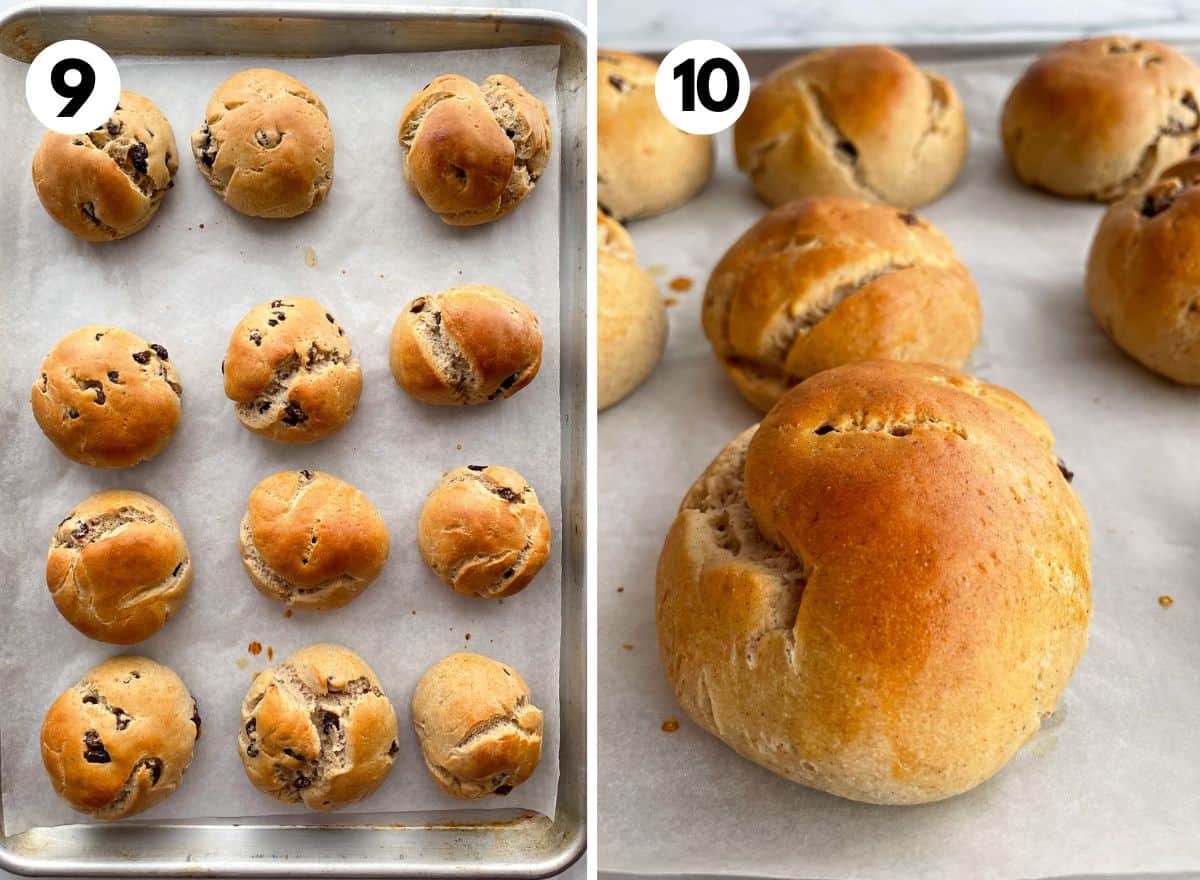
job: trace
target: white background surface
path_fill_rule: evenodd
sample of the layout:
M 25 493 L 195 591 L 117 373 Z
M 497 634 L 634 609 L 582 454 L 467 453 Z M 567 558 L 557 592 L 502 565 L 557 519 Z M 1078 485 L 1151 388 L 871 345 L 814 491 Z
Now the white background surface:
M 1103 207 L 1049 197 L 1017 185 L 998 149 L 997 112 L 1012 81 L 1030 59 L 934 65 L 960 89 L 972 130 L 969 163 L 948 195 L 919 211 L 949 236 L 980 287 L 984 334 L 966 369 L 1024 395 L 1047 419 L 1091 518 L 1095 611 L 1089 648 L 1051 724 L 994 779 L 958 798 L 916 808 L 888 808 L 857 804 L 797 786 L 743 760 L 684 716 L 670 692 L 658 661 L 654 620 L 654 573 L 662 541 L 687 488 L 727 442 L 760 417 L 734 390 L 700 331 L 699 308 L 708 274 L 725 249 L 766 210 L 732 162 L 729 137 L 720 138 L 718 176 L 702 196 L 674 213 L 629 225 L 643 265 L 659 267 L 662 293 L 675 298 L 666 358 L 644 387 L 599 417 L 599 852 L 605 870 L 649 874 L 944 880 L 1193 871 L 1200 867 L 1200 776 L 1195 727 L 1200 714 L 1200 592 L 1197 588 L 1196 498 L 1200 483 L 1194 442 L 1200 431 L 1197 391 L 1170 384 L 1123 356 L 1095 326 L 1082 291 L 1085 255 Z M 691 292 L 675 294 L 666 283 L 678 275 L 695 280 Z M 673 735 L 659 728 L 672 715 L 681 725 Z M 1173 608 L 1159 607 L 1161 594 L 1174 596 Z
M 505 0 L 496 0 L 496 2 L 479 2 L 479 0 L 466 0 L 459 5 L 467 6 L 484 7 L 494 6 L 511 7 L 547 8 L 566 13 L 582 20 L 586 17 L 586 5 L 584 0 L 548 0 L 548 2 L 529 2 L 529 0 L 510 0 L 510 2 L 505 2 Z M 185 175 L 189 172 L 195 170 L 186 166 L 190 161 L 190 156 L 186 155 L 187 151 L 187 138 L 190 132 L 190 128 L 186 123 L 182 124 L 176 120 L 176 134 L 177 140 L 180 146 L 184 151 L 185 155 L 181 163 L 184 167 L 181 168 L 181 176 Z M 585 871 L 586 856 L 585 859 L 580 861 L 577 865 L 568 870 L 563 876 L 570 878 L 583 878 Z M 361 357 L 363 353 L 361 350 L 363 344 L 371 345 L 373 341 L 368 338 L 370 334 L 366 332 L 360 332 L 360 339 L 354 341 L 356 349 L 356 353 Z M 397 537 L 394 533 L 393 538 L 393 558 L 389 565 L 392 566 L 397 566 L 396 552 L 396 541 Z M 8 7 L 15 4 L 10 0 L 0 0 L 0 11 Z M 196 376 L 193 379 L 192 388 L 188 388 L 188 377 L 184 375 L 185 391 L 194 389 Z M 214 208 L 219 205 L 218 201 L 208 193 L 204 193 L 210 200 Z M 339 315 L 343 322 L 348 324 L 350 316 L 348 312 L 346 315 Z M 404 702 L 404 698 L 398 698 L 393 701 L 400 707 Z M 6 194 L 10 193 L 11 183 L 4 186 Z M 377 377 L 376 385 L 382 385 L 382 379 L 388 377 Z M 198 190 L 203 184 L 198 181 L 190 181 L 195 184 Z M 11 876 L 0 870 L 0 877 L 6 878 Z M 334 254 L 327 252 L 326 256 L 330 259 L 335 259 Z M 341 161 L 341 154 L 339 154 L 339 172 L 342 168 Z M 370 486 L 364 485 L 363 487 L 371 494 Z M 531 387 L 521 394 L 528 394 L 532 389 Z M 276 645 L 277 652 L 282 649 L 282 645 Z M 371 589 L 379 589 L 381 584 L 377 584 Z M 260 658 L 256 658 L 258 661 L 257 665 L 263 665 Z M 406 4 L 409 5 L 422 5 L 418 2 Z M 208 726 L 205 731 L 212 731 L 212 726 Z M 231 418 L 232 418 L 232 413 L 223 413 Z M 459 643 L 451 648 L 462 647 Z M 318 257 L 322 256 L 319 248 L 318 250 Z M 329 211 L 328 204 L 323 210 Z M 381 0 L 381 2 L 391 2 L 391 0 Z M 192 402 L 195 403 L 195 397 L 192 395 Z M 21 183 L 24 183 L 24 176 L 22 175 Z M 337 196 L 331 197 L 331 205 L 333 200 Z M 406 5 L 397 2 L 395 5 Z M 206 713 L 206 724 L 209 719 Z M 402 718 L 402 729 L 405 723 Z M 142 234 L 152 234 L 148 231 Z M 332 268 L 327 264 L 326 265 L 333 272 Z M 335 192 L 339 188 L 335 185 Z M 245 674 L 248 682 L 248 673 Z M 172 194 L 178 196 L 178 192 Z M 359 419 L 363 415 L 359 413 Z M 465 448 L 463 454 L 467 454 Z M 558 503 L 555 499 L 555 507 Z M 193 552 L 197 548 L 193 546 Z M 375 493 L 378 495 L 378 488 Z

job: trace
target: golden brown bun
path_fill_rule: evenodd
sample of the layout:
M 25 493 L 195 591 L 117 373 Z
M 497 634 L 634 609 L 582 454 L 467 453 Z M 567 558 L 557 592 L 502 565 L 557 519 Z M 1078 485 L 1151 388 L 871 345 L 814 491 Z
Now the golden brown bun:
M 92 324 L 65 335 L 47 356 L 30 394 L 34 415 L 43 432 L 62 454 L 76 462 L 102 468 L 128 468 L 155 457 L 166 448 L 180 420 L 182 391 L 180 381 L 166 349 L 119 328 Z
M 935 200 L 951 186 L 964 164 L 968 144 L 967 119 L 956 91 L 947 80 L 917 68 L 907 56 L 885 46 L 869 45 L 831 48 L 809 53 L 774 71 L 751 94 L 746 110 L 735 125 L 735 147 L 738 167 L 750 174 L 757 194 L 770 205 L 780 205 L 805 196 L 849 196 L 911 209 Z
M 597 313 L 598 357 L 598 409 L 603 410 L 623 399 L 647 379 L 659 362 L 667 342 L 668 326 L 666 310 L 653 278 L 639 265 L 632 240 L 621 224 L 598 212 Z
M 243 565 L 252 583 L 265 595 L 304 610 L 326 610 L 344 606 L 368 587 L 380 572 L 389 555 L 390 539 L 381 515 L 360 490 L 326 473 L 303 470 L 280 472 L 264 479 L 252 491 L 239 533 L 239 544 Z
M 370 795 L 382 784 L 392 767 L 399 748 L 396 714 L 372 669 L 354 652 L 335 644 L 312 644 L 297 651 L 278 666 L 258 673 L 242 704 L 242 726 L 238 736 L 238 750 L 248 778 L 257 789 L 284 803 L 303 803 L 312 810 L 332 811 Z
M 1086 285 L 1091 309 L 1101 327 L 1126 353 L 1157 373 L 1184 384 L 1200 385 L 1200 159 L 1170 167 L 1157 184 L 1130 194 L 1108 208 L 1095 234 L 1087 265 Z
M 413 722 L 428 770 L 441 791 L 455 798 L 474 799 L 492 795 L 506 795 L 531 776 L 540 760 L 544 713 L 532 704 L 528 686 L 513 668 L 478 654 L 454 653 L 430 667 L 420 679 L 412 699 Z
M 922 803 L 964 792 L 998 772 L 1052 711 L 1086 645 L 1091 606 L 1088 522 L 1083 508 L 1057 464 L 1049 430 L 1034 411 L 1012 393 L 942 368 L 874 360 L 827 370 L 793 389 L 763 420 L 727 446 L 690 490 L 664 544 L 657 575 L 657 621 L 661 657 L 670 683 L 688 715 L 739 753 L 784 777 L 846 798 L 880 804 Z
M 492 75 L 480 86 L 457 74 L 440 75 L 412 98 L 405 109 L 400 122 L 399 141 L 403 150 L 403 169 L 408 184 L 447 225 L 470 226 L 491 222 L 505 215 L 532 192 L 550 157 L 551 131 L 547 107 L 509 76 Z
M 41 731 L 41 758 L 55 791 L 76 810 L 106 821 L 138 814 L 163 800 L 178 788 L 193 755 L 194 744 L 200 735 L 200 718 L 194 701 L 185 685 L 172 670 L 143 656 L 116 656 L 94 667 L 54 702 L 45 716 Z
M 656 63 L 641 56 L 602 49 L 597 58 L 597 199 L 601 209 L 622 222 L 659 214 L 683 205 L 703 189 L 711 177 L 714 159 L 713 137 L 686 133 L 672 125 L 661 113 L 655 95 Z
M 170 124 L 153 102 L 135 93 L 122 90 L 117 108 L 105 123 L 87 134 L 69 135 L 47 131 L 33 158 L 32 173 L 35 189 L 42 204 L 53 219 L 76 236 L 87 241 L 106 241 L 124 238 L 142 230 L 154 216 L 178 168 L 178 152 Z
M 171 512 L 157 500 L 140 492 L 113 490 L 98 493 L 84 500 L 60 523 L 51 542 L 46 569 L 46 581 L 56 606 L 67 621 L 90 638 L 123 645 L 139 642 L 154 634 L 181 605 L 192 582 L 192 567 L 187 545 Z
M 316 442 L 334 434 L 347 424 L 357 408 L 362 386 L 362 371 L 343 329 L 324 306 L 310 299 L 294 297 L 273 300 L 253 308 L 234 328 L 222 367 L 226 397 L 235 402 L 235 413 L 243 425 L 258 434 L 280 442 L 292 444 Z
M 1005 152 L 1017 178 L 1028 184 L 1062 196 L 1110 201 L 1152 182 L 1161 170 L 1186 156 L 1200 141 L 1200 109 L 1196 102 L 1200 87 L 1200 69 L 1176 50 L 1157 42 L 1118 36 L 1104 36 L 1064 43 L 1046 53 L 1025 71 L 1010 93 L 1004 106 L 1001 129 Z
M 417 538 L 421 557 L 442 581 L 458 593 L 484 598 L 505 598 L 523 590 L 536 575 L 549 557 L 550 523 L 533 489 L 519 473 L 503 467 L 471 465 L 448 472 L 426 500 L 419 519 Z
M 923 218 L 894 208 L 846 198 L 823 197 L 800 200 L 769 212 L 733 245 L 714 269 L 706 290 L 702 314 L 705 333 L 723 367 L 746 398 L 765 413 L 794 384 L 822 370 L 853 361 L 884 358 L 962 367 L 979 337 L 981 319 L 979 298 L 973 281 L 946 238 Z
M 204 124 L 192 134 L 192 149 L 198 168 L 215 192 L 234 210 L 250 216 L 269 218 L 290 218 L 304 214 L 323 202 L 332 184 L 334 163 L 333 133 L 324 104 L 305 84 L 277 70 L 257 68 L 236 73 L 216 88 L 206 108 Z
M 471 283 L 416 298 L 404 308 L 394 326 L 390 344 L 390 366 L 395 380 L 413 397 L 429 404 L 449 406 L 482 404 L 500 397 L 509 398 L 531 382 L 541 367 L 542 337 L 537 315 L 524 304 L 493 287 Z

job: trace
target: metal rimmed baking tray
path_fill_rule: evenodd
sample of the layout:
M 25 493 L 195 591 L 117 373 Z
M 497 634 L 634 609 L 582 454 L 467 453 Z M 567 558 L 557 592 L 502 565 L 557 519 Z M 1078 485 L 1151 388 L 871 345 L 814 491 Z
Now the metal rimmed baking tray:
M 967 165 L 945 197 L 917 210 L 948 236 L 978 284 L 983 308 L 982 336 L 966 370 L 1021 394 L 1046 418 L 1091 518 L 1094 613 L 1089 648 L 1049 724 L 993 779 L 960 797 L 917 807 L 878 807 L 846 801 L 792 784 L 744 760 L 687 719 L 673 697 L 659 662 L 654 617 L 655 566 L 666 534 L 687 489 L 728 441 L 762 417 L 741 398 L 717 363 L 700 327 L 700 306 L 709 273 L 726 249 L 767 210 L 733 162 L 731 134 L 718 135 L 716 172 L 707 190 L 677 211 L 628 224 L 642 264 L 652 270 L 671 305 L 667 354 L 644 386 L 598 417 L 598 671 L 599 801 L 622 809 L 601 809 L 594 848 L 601 873 L 615 878 L 679 877 L 937 880 L 1104 876 L 1193 876 L 1200 867 L 1200 769 L 1193 728 L 1200 711 L 1197 566 L 1195 438 L 1200 430 L 1195 389 L 1172 385 L 1125 357 L 1100 330 L 1088 310 L 1083 284 L 1087 251 L 1105 206 L 1055 198 L 1019 185 L 1001 154 L 998 129 L 1002 103 L 1014 80 L 1044 44 L 899 47 L 955 84 L 967 111 L 972 135 Z M 761 76 L 802 51 L 743 52 L 749 70 Z M 661 730 L 670 715 L 680 722 L 674 733 Z M 1179 48 L 1197 59 L 1196 45 Z
M 557 342 L 561 365 L 558 392 L 561 432 L 561 583 L 548 587 L 561 590 L 559 772 L 556 813 L 549 817 L 522 810 L 403 814 L 399 824 L 383 824 L 368 817 L 360 824 L 303 825 L 285 818 L 42 827 L 0 839 L 0 867 L 20 874 L 108 876 L 200 874 L 259 876 L 353 875 L 358 876 L 545 876 L 567 867 L 583 851 L 585 800 L 585 625 L 584 614 L 585 420 L 586 113 L 586 40 L 579 26 L 566 17 L 540 12 L 413 10 L 346 4 L 240 4 L 181 2 L 150 6 L 101 2 L 84 4 L 18 6 L 0 18 L 0 51 L 25 63 L 48 43 L 67 38 L 91 39 L 116 55 L 155 56 L 228 55 L 307 57 L 485 49 L 542 45 L 558 47 L 556 98 L 559 127 L 558 273 L 561 322 Z

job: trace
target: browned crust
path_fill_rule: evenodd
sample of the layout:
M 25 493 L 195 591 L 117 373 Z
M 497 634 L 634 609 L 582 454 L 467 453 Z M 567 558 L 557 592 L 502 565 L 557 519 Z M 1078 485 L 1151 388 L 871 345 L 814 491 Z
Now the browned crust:
M 77 462 L 101 468 L 127 468 L 155 457 L 165 449 L 178 425 L 181 412 L 181 385 L 167 350 L 122 329 L 101 325 L 89 325 L 65 335 L 47 356 L 31 389 L 31 404 L 35 418 L 44 433 L 63 455 Z
M 397 382 L 413 397 L 426 403 L 445 406 L 474 405 L 512 396 L 532 381 L 540 369 L 543 343 L 538 317 L 527 305 L 490 286 L 471 284 L 417 297 L 404 308 L 394 326 L 390 344 L 390 367 Z
M 936 199 L 955 181 L 965 161 L 968 137 L 965 113 L 954 88 L 947 80 L 917 68 L 908 57 L 886 46 L 868 45 L 824 49 L 809 53 L 772 72 L 751 94 L 746 110 L 735 125 L 735 149 L 739 168 L 750 174 L 757 194 L 769 204 L 780 205 L 801 197 L 818 195 L 849 196 L 913 209 Z
M 552 143 L 548 112 L 544 104 L 508 75 L 490 75 L 481 86 L 455 73 L 437 77 L 411 99 L 402 115 L 399 131 L 405 177 L 411 187 L 446 224 L 468 226 L 491 222 L 505 215 L 532 192 L 547 163 Z
M 533 704 L 529 688 L 519 674 L 509 666 L 478 654 L 456 653 L 434 664 L 421 678 L 411 700 L 413 723 L 431 777 L 445 794 L 462 799 L 474 799 L 493 794 L 504 795 L 528 779 L 540 760 L 544 713 Z
M 187 544 L 170 511 L 154 498 L 135 491 L 112 490 L 94 494 L 76 506 L 59 525 L 51 541 L 46 567 L 46 583 L 56 606 L 65 619 L 90 638 L 122 645 L 142 641 L 157 631 L 179 609 L 192 583 L 192 567 Z
M 787 389 L 806 377 L 840 364 L 877 358 L 933 363 L 958 368 L 965 363 L 979 336 L 981 320 L 979 297 L 974 283 L 949 242 L 935 227 L 913 213 L 849 198 L 812 197 L 770 211 L 733 244 L 714 269 L 706 289 L 702 315 L 705 333 L 722 365 L 743 395 L 760 410 L 767 411 Z
M 40 740 L 43 764 L 56 792 L 75 809 L 101 819 L 119 819 L 144 811 L 169 796 L 178 787 L 191 760 L 200 729 L 195 703 L 185 685 L 172 670 L 142 656 L 116 656 L 98 665 L 57 698 L 44 718 Z
M 548 559 L 550 543 L 550 524 L 534 490 L 519 473 L 499 466 L 468 466 L 448 472 L 430 494 L 423 507 L 418 524 L 417 543 L 423 560 L 443 582 L 459 593 L 484 598 L 502 599 L 520 592 L 532 581 Z
M 1150 369 L 1179 383 L 1200 385 L 1200 161 L 1191 160 L 1169 168 L 1155 185 L 1132 193 L 1110 206 L 1097 229 L 1088 258 L 1086 281 L 1089 304 L 1099 325 L 1123 351 Z
M 1118 36 L 1104 36 L 1064 43 L 1038 58 L 1015 84 L 1005 103 L 1000 128 L 1006 155 L 1017 177 L 1027 184 L 1067 197 L 1110 201 L 1152 182 L 1165 167 L 1183 158 L 1200 140 L 1200 70 L 1187 58 L 1163 43 Z
M 896 804 L 932 801 L 965 791 L 999 771 L 1052 710 L 1085 647 L 1091 608 L 1087 515 L 1056 464 L 1049 431 L 1031 408 L 1007 391 L 943 369 L 876 360 L 826 371 L 792 390 L 760 425 L 732 443 L 693 487 L 666 539 L 658 570 L 657 618 L 661 652 L 668 678 L 687 714 L 744 756 L 792 780 L 860 801 Z

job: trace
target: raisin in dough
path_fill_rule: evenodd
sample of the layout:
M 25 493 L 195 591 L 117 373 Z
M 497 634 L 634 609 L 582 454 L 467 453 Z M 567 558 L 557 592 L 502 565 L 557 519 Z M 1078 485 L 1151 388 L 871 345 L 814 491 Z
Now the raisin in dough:
M 325 307 L 308 298 L 279 298 L 252 309 L 234 329 L 222 367 L 226 397 L 235 402 L 235 413 L 242 424 L 253 432 L 280 442 L 292 444 L 317 442 L 337 432 L 347 424 L 356 410 L 362 387 L 362 371 L 342 327 Z
M 157 500 L 139 492 L 120 490 L 98 492 L 77 505 L 59 525 L 52 540 L 46 566 L 46 582 L 59 613 L 78 630 L 94 640 L 124 645 L 141 641 L 156 633 L 183 603 L 192 581 L 192 565 L 186 541 L 169 509 Z
M 448 472 L 427 498 L 418 521 L 417 540 L 422 558 L 440 579 L 458 593 L 484 598 L 504 598 L 523 590 L 539 572 L 549 556 L 550 523 L 534 491 L 520 474 L 505 467 L 471 465 Z
M 148 809 L 172 794 L 180 785 L 201 731 L 201 721 L 195 701 L 180 678 L 169 668 L 141 656 L 117 656 L 97 665 L 57 698 L 45 716 L 41 731 L 41 753 L 44 767 L 57 794 L 78 811 L 106 821 L 124 818 Z
M 247 777 L 256 788 L 283 803 L 302 803 L 313 810 L 332 811 L 368 796 L 384 782 L 399 751 L 397 717 L 374 672 L 358 655 L 343 646 L 315 643 L 297 651 L 277 666 L 257 675 L 242 704 L 238 749 Z
M 305 470 L 276 473 L 260 482 L 253 490 L 239 532 L 241 559 L 251 582 L 265 595 L 304 610 L 327 610 L 345 605 L 367 588 L 380 572 L 389 555 L 390 539 L 380 514 L 363 493 L 351 485 L 326 473 Z
M 299 81 L 277 70 L 257 68 L 237 73 L 218 86 L 207 105 L 204 124 L 192 134 L 192 149 L 199 171 L 225 203 L 244 215 L 267 218 L 292 218 L 308 212 L 323 202 L 332 186 L 334 163 L 334 139 L 326 107 L 313 91 Z
M 86 134 L 70 135 L 49 131 L 44 135 L 32 162 L 32 175 L 36 192 L 47 214 L 76 236 L 87 241 L 108 241 L 127 237 L 143 229 L 156 214 L 178 168 L 178 153 L 171 125 L 153 102 L 135 93 L 122 90 L 117 108 L 103 124 Z
M 166 348 L 150 343 L 123 329 L 91 324 L 65 335 L 47 356 L 30 394 L 34 415 L 43 432 L 63 455 L 77 462 L 101 468 L 127 468 L 155 457 L 166 448 L 180 420 L 182 387 Z
M 502 397 L 509 398 L 530 383 L 540 370 L 543 340 L 537 316 L 525 305 L 493 287 L 471 284 L 416 298 L 401 313 L 394 326 L 390 346 L 390 366 L 396 381 L 413 397 L 429 404 L 449 406 L 482 404 Z
M 454 653 L 430 667 L 420 679 L 412 699 L 413 723 L 429 773 L 443 793 L 459 799 L 476 799 L 492 795 L 505 796 L 531 776 L 540 761 L 544 714 L 532 702 L 530 691 L 524 680 L 512 667 L 476 653 Z
M 491 222 L 504 216 L 529 196 L 548 162 L 551 149 L 551 131 L 547 107 L 509 76 L 491 75 L 480 86 L 462 76 L 451 74 L 437 77 L 411 99 L 402 116 L 399 132 L 405 178 L 410 186 L 447 225 L 468 226 Z

